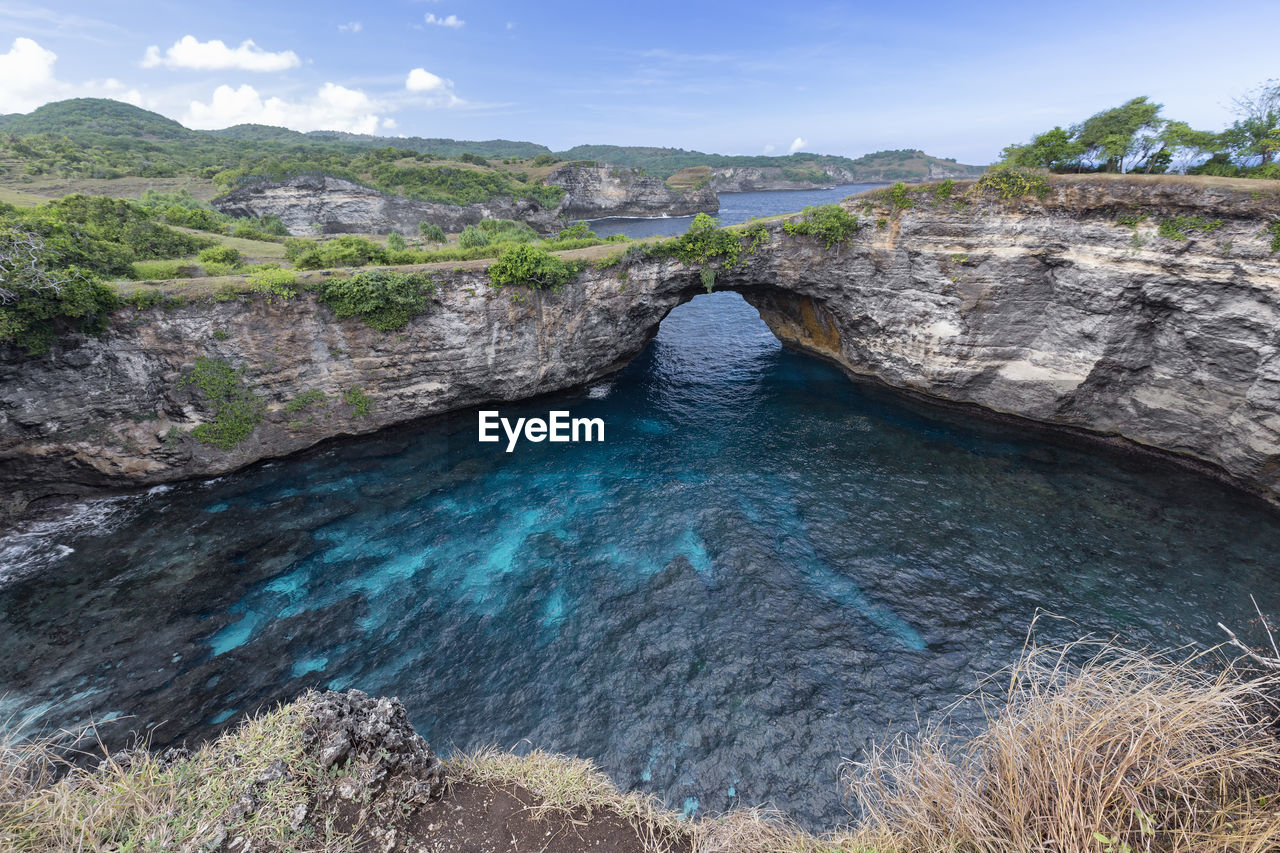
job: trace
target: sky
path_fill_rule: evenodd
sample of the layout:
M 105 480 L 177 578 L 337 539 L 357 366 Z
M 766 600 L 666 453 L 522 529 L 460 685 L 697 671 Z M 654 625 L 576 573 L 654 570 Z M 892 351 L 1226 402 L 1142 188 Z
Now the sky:
M 308 2 L 74 2 L 31 4 L 18 0 L 0 0 L 0 113 L 24 112 L 67 97 L 111 97 L 159 112 L 193 128 L 218 128 L 245 122 L 387 135 L 528 140 L 560 150 L 579 144 L 654 145 L 730 154 L 809 152 L 856 156 L 885 148 L 914 148 L 977 165 L 994 161 L 1003 147 L 1144 94 L 1165 105 L 1165 115 L 1214 131 L 1231 122 L 1231 98 L 1280 74 L 1280 7 L 1266 2 L 1074 4 L 923 2 L 830 3 L 760 2 L 502 2 L 498 0 L 315 0 Z

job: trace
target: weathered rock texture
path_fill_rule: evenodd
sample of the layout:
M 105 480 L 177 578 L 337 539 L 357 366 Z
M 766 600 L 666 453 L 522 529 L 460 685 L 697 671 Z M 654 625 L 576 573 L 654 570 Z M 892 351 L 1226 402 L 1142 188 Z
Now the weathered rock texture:
M 303 236 L 344 233 L 387 234 L 394 231 L 409 235 L 418 234 L 419 222 L 435 223 L 447 232 L 457 232 L 488 217 L 524 221 L 542 233 L 553 231 L 576 219 L 616 216 L 655 217 L 665 215 L 676 216 L 719 211 L 718 195 L 709 185 L 687 192 L 673 191 L 660 179 L 626 167 L 569 165 L 557 169 L 546 178 L 546 184 L 563 187 L 567 192 L 556 208 L 548 209 L 529 199 L 496 198 L 482 203 L 461 206 L 411 200 L 342 179 L 324 176 L 301 176 L 279 181 L 261 181 L 245 185 L 211 202 L 220 212 L 239 217 L 278 216 L 292 235 Z
M 324 176 L 300 176 L 277 182 L 265 181 L 248 184 L 212 201 L 213 206 L 225 214 L 241 217 L 277 216 L 294 236 L 347 233 L 386 234 L 394 231 L 409 235 L 418 234 L 419 222 L 430 222 L 449 232 L 456 232 L 485 218 L 502 218 L 523 221 L 544 233 L 562 223 L 556 211 L 546 209 L 528 199 L 499 198 L 480 204 L 461 206 L 410 200 L 343 179 Z
M 838 166 L 828 164 L 821 167 L 826 179 L 821 183 L 798 179 L 782 167 L 720 167 L 712 170 L 711 186 L 718 192 L 736 192 L 770 190 L 803 190 L 857 183 L 888 183 L 899 179 L 889 172 L 866 168 L 855 171 Z M 975 167 L 931 160 L 928 164 L 928 172 L 911 181 L 937 181 L 949 178 L 956 179 L 972 178 L 976 176 Z
M 1047 201 L 944 200 L 895 211 L 863 196 L 846 203 L 865 223 L 854 236 L 834 247 L 770 224 L 770 241 L 735 270 L 719 270 L 715 286 L 742 291 L 782 340 L 835 361 L 852 373 L 920 394 L 1166 451 L 1280 503 L 1280 258 L 1264 225 L 1280 212 L 1280 191 L 1259 181 L 1244 190 L 1176 180 L 1114 181 L 1057 181 Z M 400 333 L 378 333 L 355 319 L 339 320 L 305 294 L 291 301 L 255 299 L 120 313 L 107 338 L 74 340 L 45 357 L 27 360 L 10 351 L 0 363 L 0 492 L 23 490 L 30 496 L 146 484 L 226 472 L 259 459 L 287 454 L 333 436 L 357 433 L 477 404 L 516 399 L 587 383 L 620 367 L 641 351 L 669 309 L 703 291 L 698 271 L 668 258 L 588 271 L 561 292 L 516 293 L 490 288 L 482 269 L 444 270 L 434 304 Z M 199 394 L 178 384 L 199 355 L 221 358 L 244 369 L 244 381 L 268 402 L 267 419 L 230 453 L 194 442 L 189 430 L 211 416 Z M 1162 218 L 1192 216 L 1222 224 L 1179 241 L 1157 235 Z M 285 406 L 312 388 L 324 392 L 326 402 L 292 413 Z M 357 385 L 370 398 L 368 415 L 359 417 L 344 396 Z M 1147 217 L 1135 228 L 1117 223 L 1117 216 L 1137 210 Z
M 716 213 L 719 209 L 718 195 L 709 183 L 686 192 L 674 191 L 660 178 L 645 175 L 639 169 L 607 165 L 592 167 L 568 165 L 551 172 L 545 183 L 563 187 L 566 193 L 557 211 L 572 219 L 587 219 L 613 216 L 638 217 L 680 216 L 701 213 Z

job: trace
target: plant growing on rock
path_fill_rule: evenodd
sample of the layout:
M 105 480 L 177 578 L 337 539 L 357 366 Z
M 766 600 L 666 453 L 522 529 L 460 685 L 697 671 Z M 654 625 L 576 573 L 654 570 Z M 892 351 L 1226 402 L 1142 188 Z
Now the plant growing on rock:
M 358 316 L 372 328 L 386 332 L 402 328 L 416 315 L 425 309 L 429 295 L 435 292 L 436 282 L 424 272 L 403 273 L 386 270 L 375 270 L 355 274 L 348 278 L 329 278 L 317 286 L 318 298 L 340 317 Z
M 504 250 L 489 268 L 489 278 L 493 286 L 524 285 L 533 289 L 558 288 L 568 283 L 577 271 L 574 267 L 543 249 L 529 244 L 519 244 Z
M 198 441 L 229 451 L 233 449 L 250 435 L 262 420 L 265 404 L 242 380 L 242 371 L 236 371 L 227 361 L 202 356 L 197 359 L 191 372 L 179 382 L 179 387 L 193 386 L 201 392 L 214 409 L 214 420 L 197 426 L 192 434 Z
M 975 189 L 980 193 L 993 194 L 1002 199 L 1013 199 L 1031 196 L 1042 201 L 1051 193 L 1051 188 L 1047 180 L 1042 176 L 1023 169 L 1006 168 L 988 170 L 975 184 Z
M 55 268 L 45 241 L 39 234 L 19 228 L 0 226 L 0 344 L 11 343 L 23 348 L 29 356 L 48 352 L 59 329 L 69 329 L 101 335 L 106 329 L 110 312 L 118 304 L 114 293 L 91 272 L 75 266 Z
M 843 241 L 857 231 L 859 224 L 857 217 L 835 203 L 826 205 L 805 207 L 802 212 L 801 219 L 784 223 L 784 230 L 790 234 L 811 236 L 823 241 L 828 249 Z

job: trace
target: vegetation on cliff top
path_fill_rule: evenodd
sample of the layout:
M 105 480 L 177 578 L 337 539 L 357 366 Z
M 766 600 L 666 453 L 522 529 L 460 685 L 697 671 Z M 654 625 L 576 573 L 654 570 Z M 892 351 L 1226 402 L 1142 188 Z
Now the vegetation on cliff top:
M 1276 738 L 1278 678 L 1215 665 L 1204 655 L 1189 658 L 1135 654 L 1108 644 L 1077 643 L 1062 647 L 1029 647 L 1021 659 L 970 698 L 987 712 L 985 729 L 965 741 L 940 721 L 914 736 L 871 747 L 859 762 L 849 764 L 842 783 L 856 812 L 851 824 L 818 837 L 799 829 L 776 811 L 751 807 L 689 821 L 645 793 L 622 793 L 588 761 L 540 752 L 519 756 L 490 749 L 456 757 L 442 768 L 453 787 L 442 794 L 453 824 L 473 826 L 479 838 L 510 815 L 458 811 L 460 786 L 526 792 L 518 812 L 546 829 L 532 833 L 545 844 L 557 826 L 605 824 L 621 849 L 715 853 L 954 851 L 1108 853 L 1127 851 L 1265 851 L 1280 846 L 1280 742 Z M 378 757 L 405 744 L 361 743 L 326 766 L 325 740 L 309 735 L 314 693 L 292 705 L 252 718 L 192 755 L 110 757 L 95 771 L 67 766 L 57 742 L 0 738 L 0 845 L 20 853 L 75 849 L 212 849 L 236 836 L 268 849 L 308 851 L 392 836 L 409 847 L 438 840 L 443 827 L 431 805 L 411 774 L 376 775 Z
M 1044 168 L 1057 172 L 1140 172 L 1157 175 L 1171 171 L 1229 177 L 1280 178 L 1280 80 L 1270 80 L 1233 99 L 1236 121 L 1220 132 L 1192 129 L 1187 123 L 1162 116 L 1163 106 L 1139 96 L 1120 105 L 1100 112 L 1067 129 L 1056 127 L 1035 136 L 1029 143 L 1010 145 L 1001 153 L 1003 166 Z

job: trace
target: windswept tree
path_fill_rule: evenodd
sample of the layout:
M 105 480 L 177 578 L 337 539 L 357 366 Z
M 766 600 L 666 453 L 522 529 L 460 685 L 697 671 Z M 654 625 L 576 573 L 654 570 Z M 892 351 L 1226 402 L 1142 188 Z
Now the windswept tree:
M 1057 126 L 1051 130 L 1034 137 L 1029 144 L 1008 146 L 1002 152 L 1002 161 L 1008 165 L 1033 168 L 1045 168 L 1057 172 L 1069 171 L 1078 169 L 1086 148 L 1074 139 L 1069 131 Z
M 1162 128 L 1164 121 L 1159 115 L 1162 105 L 1150 102 L 1146 96 L 1134 98 L 1120 106 L 1099 112 L 1085 121 L 1075 129 L 1075 141 L 1084 146 L 1086 159 L 1103 164 L 1103 172 L 1124 172 L 1128 160 L 1143 162 L 1155 147 L 1152 139 Z
M 1273 161 L 1280 152 L 1280 80 L 1272 79 L 1257 86 L 1233 100 L 1233 111 L 1239 118 L 1222 133 L 1222 140 L 1225 148 L 1246 164 L 1254 158 L 1258 158 L 1258 165 L 1264 167 Z

